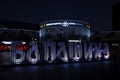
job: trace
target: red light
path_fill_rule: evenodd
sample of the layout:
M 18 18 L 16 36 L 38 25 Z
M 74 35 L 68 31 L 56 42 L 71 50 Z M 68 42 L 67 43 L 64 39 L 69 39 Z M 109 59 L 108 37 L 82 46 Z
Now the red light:
M 31 47 L 28 45 L 18 45 L 15 47 L 19 50 L 21 50 L 25 51 L 29 49 Z
M 3 44 L 1 45 L 0 46 L 0 50 L 5 51 L 6 51 L 10 50 L 10 46 L 8 45 Z

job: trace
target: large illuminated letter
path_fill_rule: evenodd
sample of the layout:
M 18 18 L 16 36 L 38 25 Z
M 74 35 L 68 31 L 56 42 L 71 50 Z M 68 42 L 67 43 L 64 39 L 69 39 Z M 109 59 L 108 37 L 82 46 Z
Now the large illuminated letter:
M 26 56 L 28 61 L 29 61 L 34 64 L 37 63 L 38 60 L 39 62 L 40 56 L 38 49 L 38 45 L 36 41 L 32 41 L 30 42 L 29 43 L 30 47 L 31 46 L 29 50 L 27 51 L 27 55 Z
M 97 43 L 99 44 L 95 43 L 93 44 L 94 46 L 93 53 L 96 60 L 100 60 L 102 56 L 101 43 Z
M 61 59 L 62 61 L 67 62 L 68 60 L 67 52 L 65 43 L 63 42 L 59 42 L 58 45 L 59 47 L 57 51 L 57 57 Z
M 80 43 L 75 43 L 71 42 L 70 44 L 69 42 L 69 55 L 70 59 L 73 59 L 75 61 L 79 61 L 81 59 L 82 55 L 82 44 Z
M 17 45 L 24 45 L 20 42 L 16 41 L 12 43 L 11 46 L 12 46 L 11 49 L 12 53 L 11 51 L 11 58 L 12 62 L 16 63 L 14 64 L 19 64 L 23 62 L 25 58 L 25 54 L 24 51 L 20 50 L 17 49 Z
M 94 43 L 94 47 L 95 45 L 94 50 L 95 51 L 93 51 L 95 55 L 95 59 L 100 60 L 101 60 L 102 56 L 104 59 L 109 59 L 109 53 L 110 55 L 109 50 L 109 48 L 107 43 L 99 43 L 97 46 L 97 43 Z
M 110 54 L 109 49 L 108 43 L 104 43 L 104 47 L 103 51 L 104 59 L 109 59 Z
M 84 43 L 84 56 L 85 60 L 91 61 L 92 59 L 92 43 L 89 44 L 89 45 L 86 43 Z
M 53 62 L 56 58 L 56 42 L 50 41 L 46 41 L 44 45 L 44 53 L 45 51 L 44 56 L 44 60 L 49 62 L 49 63 Z

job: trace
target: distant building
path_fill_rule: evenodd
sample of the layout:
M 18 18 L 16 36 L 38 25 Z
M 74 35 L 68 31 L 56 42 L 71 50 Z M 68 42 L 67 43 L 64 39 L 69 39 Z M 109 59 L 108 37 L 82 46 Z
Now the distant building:
M 113 20 L 112 18 L 112 22 L 113 26 L 112 24 L 112 30 L 116 31 L 120 31 L 120 1 L 119 3 L 113 4 L 112 7 L 112 16 Z
M 37 24 L 27 23 L 14 21 L 0 20 L 0 41 L 31 41 L 31 40 L 39 35 L 37 31 L 38 29 L 39 31 L 39 24 Z

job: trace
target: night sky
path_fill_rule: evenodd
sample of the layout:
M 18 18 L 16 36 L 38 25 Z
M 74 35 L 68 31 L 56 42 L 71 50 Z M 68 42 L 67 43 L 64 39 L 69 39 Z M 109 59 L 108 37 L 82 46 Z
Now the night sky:
M 1 0 L 0 3 L 0 20 L 5 20 L 18 21 L 22 22 L 33 23 L 38 24 L 45 21 L 54 20 L 65 19 L 69 19 L 76 20 L 85 21 L 91 24 L 91 30 L 95 31 L 97 30 L 102 31 L 111 30 L 112 28 L 112 4 L 113 4 L 119 1 L 120 0 L 42 0 L 23 0 Z

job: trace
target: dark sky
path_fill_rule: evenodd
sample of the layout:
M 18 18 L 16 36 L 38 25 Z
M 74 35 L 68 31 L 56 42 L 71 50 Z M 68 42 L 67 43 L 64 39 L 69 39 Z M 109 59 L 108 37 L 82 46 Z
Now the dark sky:
M 76 20 L 85 21 L 91 24 L 91 27 L 93 31 L 98 30 L 104 31 L 107 30 L 111 30 L 112 22 L 112 4 L 117 2 L 120 0 L 42 0 L 44 1 L 40 0 L 1 0 L 0 3 L 0 20 L 8 20 L 24 22 L 35 23 L 40 23 L 45 21 L 54 20 L 65 19 L 69 19 Z

